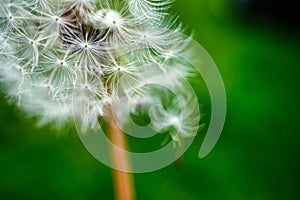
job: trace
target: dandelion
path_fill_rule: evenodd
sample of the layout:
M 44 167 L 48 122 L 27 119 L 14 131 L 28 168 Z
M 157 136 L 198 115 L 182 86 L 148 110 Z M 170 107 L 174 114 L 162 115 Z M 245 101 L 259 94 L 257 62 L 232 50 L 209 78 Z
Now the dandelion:
M 111 115 L 111 105 L 118 104 L 124 95 L 132 106 L 132 113 L 138 108 L 146 108 L 149 102 L 163 104 L 169 108 L 163 109 L 153 109 L 151 113 L 153 124 L 153 129 L 172 128 L 168 133 L 175 142 L 180 144 L 183 138 L 195 136 L 190 134 L 189 125 L 199 123 L 192 120 L 193 113 L 187 113 L 180 114 L 180 106 L 173 103 L 166 103 L 160 90 L 156 90 L 157 96 L 147 94 L 145 87 L 148 79 L 159 81 L 168 77 L 167 85 L 173 88 L 180 84 L 182 78 L 172 73 L 168 68 L 168 61 L 176 57 L 178 51 L 186 51 L 187 40 L 183 40 L 180 36 L 182 29 L 181 25 L 177 25 L 177 17 L 168 16 L 167 11 L 173 0 L 70 0 L 4 0 L 0 5 L 0 72 L 0 80 L 6 91 L 9 98 L 14 101 L 31 116 L 38 116 L 41 124 L 52 123 L 62 126 L 70 121 L 73 116 L 82 120 L 83 129 L 89 129 L 86 127 L 97 127 L 99 118 Z M 81 110 L 74 109 L 73 102 L 80 104 Z M 180 74 L 187 74 L 183 68 L 177 68 Z M 151 63 L 159 67 L 151 70 Z M 183 64 L 177 63 L 178 67 Z

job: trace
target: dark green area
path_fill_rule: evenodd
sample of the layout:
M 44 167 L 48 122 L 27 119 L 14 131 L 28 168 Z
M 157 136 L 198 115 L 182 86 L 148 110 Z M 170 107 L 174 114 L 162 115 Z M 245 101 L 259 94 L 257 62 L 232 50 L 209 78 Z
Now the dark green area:
M 299 199 L 300 161 L 299 138 L 300 140 L 299 121 L 300 83 L 299 79 L 300 71 L 300 49 L 299 34 L 286 32 L 281 27 L 263 22 L 257 23 L 242 20 L 231 12 L 229 0 L 177 0 L 173 10 L 179 14 L 184 24 L 188 25 L 188 29 L 195 31 L 195 38 L 210 54 L 216 63 L 224 79 L 227 91 L 228 101 L 228 109 L 226 125 L 218 143 L 212 152 L 205 158 L 201 160 L 197 157 L 203 136 L 201 134 L 184 156 L 182 168 L 173 165 L 156 172 L 135 175 L 135 181 L 138 199 L 147 200 L 196 200 L 200 199 L 209 200 L 264 200 Z M 27 119 L 17 108 L 7 104 L 4 95 L 0 97 L 0 199 L 99 199 L 108 200 L 113 199 L 113 191 L 110 169 L 100 163 L 91 156 L 81 143 L 74 129 L 65 130 L 58 132 L 48 127 L 39 128 L 35 126 L 35 121 Z M 205 94 L 202 101 L 204 111 L 209 117 L 209 100 Z

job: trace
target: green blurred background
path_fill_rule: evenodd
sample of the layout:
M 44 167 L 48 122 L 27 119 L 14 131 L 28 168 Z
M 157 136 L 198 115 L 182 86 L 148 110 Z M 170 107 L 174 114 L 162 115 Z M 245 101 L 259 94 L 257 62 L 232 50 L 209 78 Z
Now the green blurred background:
M 198 200 L 235 199 L 239 200 L 300 199 L 300 172 L 299 126 L 300 74 L 300 48 L 299 33 L 294 24 L 278 23 L 263 15 L 245 15 L 245 10 L 238 10 L 234 0 L 177 0 L 172 10 L 180 15 L 182 20 L 195 34 L 195 38 L 211 55 L 223 76 L 228 95 L 228 108 L 226 124 L 220 139 L 213 151 L 205 158 L 200 160 L 197 156 L 205 132 L 199 135 L 194 143 L 184 156 L 183 163 L 180 167 L 173 164 L 164 169 L 155 172 L 135 175 L 136 190 L 138 199 L 147 200 Z M 29 119 L 15 107 L 7 104 L 3 93 L 0 99 L 0 199 L 95 199 L 108 200 L 113 199 L 113 192 L 111 176 L 111 170 L 94 159 L 82 145 L 74 129 L 71 128 L 58 132 L 48 127 L 37 128 L 34 119 Z M 203 97 L 200 101 L 206 114 L 203 122 L 208 122 L 209 110 L 209 100 L 204 91 Z

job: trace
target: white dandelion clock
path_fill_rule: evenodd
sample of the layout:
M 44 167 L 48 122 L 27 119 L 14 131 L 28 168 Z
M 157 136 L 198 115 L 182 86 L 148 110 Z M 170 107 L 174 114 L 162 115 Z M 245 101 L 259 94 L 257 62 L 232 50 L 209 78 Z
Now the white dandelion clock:
M 168 159 L 163 163 L 150 169 L 144 166 L 138 168 L 138 172 L 152 171 L 168 164 L 180 155 L 174 154 L 173 142 L 188 147 L 197 133 L 200 117 L 198 102 L 196 95 L 186 79 L 194 71 L 187 68 L 198 65 L 198 61 L 193 53 L 195 49 L 190 38 L 183 36 L 181 25 L 177 25 L 177 17 L 171 17 L 166 13 L 173 0 L 31 0 L 24 1 L 17 0 L 3 0 L 0 5 L 0 81 L 10 100 L 17 103 L 30 116 L 37 116 L 40 124 L 52 123 L 62 127 L 74 118 L 77 129 L 82 140 L 91 153 L 105 164 L 120 171 L 133 172 L 127 162 L 127 152 L 116 147 L 112 143 L 124 148 L 124 136 L 120 133 L 121 129 L 135 137 L 146 137 L 155 136 L 158 132 L 168 135 L 172 139 L 171 146 L 167 145 L 162 151 L 167 151 Z M 152 121 L 145 127 L 138 127 L 131 118 L 133 114 L 137 115 L 140 110 L 145 111 Z M 102 119 L 107 123 L 108 130 L 111 134 L 112 144 L 105 135 L 95 133 L 102 130 L 99 124 Z M 113 158 L 107 161 L 94 155 L 93 151 L 105 156 L 112 155 Z M 136 158 L 142 155 L 133 154 L 133 167 L 145 162 L 135 162 Z M 103 149 L 96 149 L 112 146 L 110 153 Z M 143 154 L 142 161 L 148 159 L 147 155 Z
M 97 2 L 90 0 L 34 0 L 26 2 L 20 1 L 6 0 L 4 4 L 0 4 L 1 24 L 0 40 L 2 44 L 1 49 L 1 81 L 5 85 L 10 98 L 17 100 L 19 106 L 30 114 L 39 116 L 43 123 L 54 122 L 61 125 L 73 116 L 82 120 L 82 130 L 97 126 L 99 118 L 109 115 L 111 106 L 115 107 L 125 97 L 136 110 L 138 108 L 133 104 L 138 103 L 137 99 L 147 99 L 151 102 L 159 102 L 163 104 L 164 92 L 157 90 L 151 90 L 151 95 L 147 94 L 146 84 L 163 82 L 164 87 L 170 87 L 173 91 L 175 87 L 181 87 L 182 78 L 166 68 L 173 67 L 165 61 L 171 56 L 176 57 L 176 52 L 170 54 L 173 45 L 184 46 L 180 34 L 181 26 L 175 26 L 177 18 L 166 16 L 165 12 L 172 1 L 146 0 L 128 0 L 124 2 L 112 1 Z M 179 141 L 179 135 L 195 136 L 186 132 L 182 126 L 178 126 L 188 117 L 177 117 L 178 121 L 167 120 L 167 118 L 175 119 L 176 115 L 181 115 L 179 111 L 168 113 L 174 105 L 164 104 L 166 108 L 164 112 L 152 109 L 153 124 L 152 128 L 158 129 L 158 123 L 164 121 L 159 126 L 162 129 L 176 123 L 176 134 L 170 133 L 175 141 Z M 123 125 L 130 116 L 123 117 Z M 72 106 L 75 101 L 81 109 Z M 127 109 L 120 107 L 118 112 L 122 112 Z

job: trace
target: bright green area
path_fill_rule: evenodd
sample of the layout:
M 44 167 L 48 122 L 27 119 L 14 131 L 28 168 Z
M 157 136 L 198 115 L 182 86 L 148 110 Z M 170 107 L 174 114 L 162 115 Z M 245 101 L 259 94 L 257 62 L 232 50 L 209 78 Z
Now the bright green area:
M 226 125 L 218 144 L 208 157 L 199 160 L 197 156 L 203 135 L 199 137 L 183 158 L 183 166 L 179 168 L 173 165 L 156 172 L 135 175 L 136 187 L 138 199 L 145 200 L 255 200 L 300 199 L 298 192 L 300 177 L 299 121 L 300 83 L 299 79 L 300 53 L 298 35 L 294 33 L 286 33 L 283 28 L 268 24 L 243 22 L 229 10 L 229 0 L 177 0 L 173 10 L 179 14 L 184 24 L 188 25 L 190 30 L 194 30 L 196 39 L 205 47 L 217 64 L 224 79 L 228 97 L 228 109 Z M 58 132 L 47 127 L 41 128 L 35 127 L 34 120 L 30 120 L 14 107 L 7 104 L 2 94 L 0 100 L 0 199 L 95 199 L 108 200 L 113 199 L 113 192 L 110 169 L 104 166 L 97 161 L 84 149 L 74 129 Z M 209 100 L 203 97 L 203 110 L 209 115 Z

